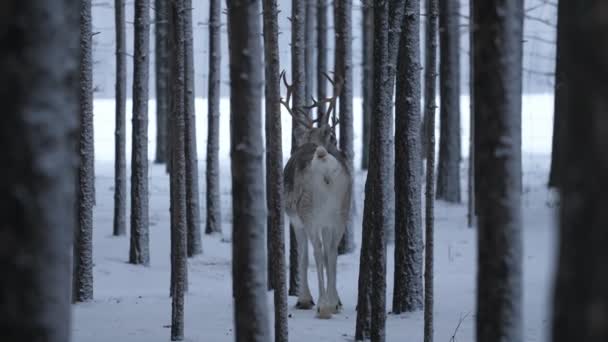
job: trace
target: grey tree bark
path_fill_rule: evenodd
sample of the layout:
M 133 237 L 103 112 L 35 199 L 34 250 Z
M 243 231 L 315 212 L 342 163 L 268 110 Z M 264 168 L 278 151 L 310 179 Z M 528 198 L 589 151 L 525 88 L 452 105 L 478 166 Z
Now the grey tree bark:
M 283 165 L 282 142 L 280 96 L 280 80 L 279 76 L 280 66 L 278 37 L 279 33 L 277 0 L 263 0 L 263 25 L 265 60 L 265 124 L 266 146 L 266 186 L 268 215 L 267 219 L 268 249 L 270 281 L 274 290 L 274 330 L 275 342 L 288 342 L 288 319 L 285 249 L 283 189 Z
M 403 22 L 397 68 L 395 114 L 396 123 L 395 148 L 395 199 L 396 203 L 395 236 L 395 261 L 392 312 L 396 314 L 423 309 L 423 249 L 421 189 L 422 185 L 420 139 L 421 106 L 420 23 L 420 2 L 416 0 L 406 1 L 405 16 Z
M 187 256 L 192 257 L 202 253 L 202 246 L 200 220 L 199 186 L 198 175 L 198 162 L 196 138 L 195 97 L 194 80 L 195 78 L 192 25 L 192 0 L 184 0 L 184 28 L 185 50 L 184 54 L 185 62 L 185 73 L 184 77 L 185 85 L 185 94 L 184 98 L 185 104 L 185 134 L 186 144 L 185 148 L 186 158 L 186 174 L 187 226 Z
M 477 0 L 473 2 L 473 18 L 476 28 L 473 32 L 475 136 L 475 155 L 478 174 L 483 176 L 476 179 L 478 214 L 478 263 L 477 292 L 477 341 L 522 341 L 522 282 L 521 191 L 521 148 L 519 141 L 521 130 L 522 54 L 523 1 Z
M 172 162 L 170 178 L 171 206 L 171 286 L 172 308 L 171 341 L 184 341 L 184 295 L 187 285 L 187 247 L 188 205 L 187 200 L 188 194 L 186 189 L 187 179 L 187 163 L 186 148 L 187 144 L 186 125 L 187 104 L 184 100 L 187 92 L 186 69 L 186 25 L 189 8 L 184 7 L 187 0 L 172 0 L 171 5 L 171 15 L 174 26 L 171 37 L 173 48 L 173 72 L 172 95 L 173 95 L 171 148 Z
M 561 151 L 566 162 L 560 165 L 561 169 L 557 184 L 560 192 L 559 227 L 559 247 L 555 288 L 553 295 L 553 309 L 551 341 L 558 342 L 576 340 L 594 342 L 608 340 L 608 279 L 605 269 L 608 257 L 604 244 L 608 242 L 607 226 L 608 218 L 606 193 L 608 189 L 608 160 L 605 149 L 608 145 L 607 102 L 608 81 L 603 77 L 608 71 L 606 48 L 598 48 L 608 37 L 604 19 L 608 10 L 603 1 L 592 1 L 582 2 L 563 0 L 558 3 L 558 24 L 562 34 L 561 49 L 562 82 L 569 84 L 565 90 L 568 101 L 559 109 L 567 125 L 564 130 L 563 143 Z
M 425 94 L 424 105 L 425 117 L 427 121 L 426 162 L 425 207 L 425 251 L 424 274 L 424 342 L 432 342 L 434 338 L 434 318 L 433 314 L 434 304 L 434 213 L 435 187 L 435 121 L 436 101 L 438 29 L 438 19 L 439 11 L 438 0 L 427 0 L 426 5 L 427 20 L 426 21 L 425 50 L 426 64 L 425 62 L 424 83 Z
M 339 101 L 339 147 L 346 157 L 350 170 L 354 169 L 354 155 L 353 100 L 352 30 L 352 0 L 334 0 L 335 42 L 335 73 L 337 78 L 341 79 L 343 83 Z M 345 232 L 338 249 L 339 254 L 345 254 L 352 253 L 355 248 L 353 218 L 354 220 L 355 202 L 353 195 L 351 203 L 350 213 Z
M 305 89 L 305 1 L 299 0 L 292 0 L 292 8 L 291 21 L 292 29 L 291 52 L 292 80 L 293 90 L 292 105 L 295 109 L 306 105 Z M 296 296 L 298 285 L 298 253 L 294 227 L 290 224 L 290 233 L 289 268 L 290 274 L 288 295 Z M 291 150 L 292 152 L 297 148 L 298 143 L 306 129 L 297 120 L 292 120 L 292 143 Z
M 1 2 L 0 12 L 3 19 L 0 23 L 0 79 L 11 85 L 0 88 L 0 97 L 5 111 L 0 118 L 0 143 L 3 148 L 3 166 L 0 170 L 0 266 L 0 326 L 3 342 L 29 341 L 62 342 L 71 340 L 70 281 L 71 277 L 70 260 L 74 232 L 77 228 L 76 186 L 78 159 L 77 147 L 78 125 L 78 91 L 79 19 L 80 1 L 64 1 L 10 0 Z
M 113 236 L 121 236 L 126 234 L 126 211 L 127 207 L 126 168 L 126 80 L 126 64 L 127 60 L 126 49 L 126 31 L 125 8 L 124 0 L 115 0 L 116 53 L 115 112 L 115 173 L 114 198 Z
M 373 230 L 370 223 L 371 211 L 371 205 L 364 206 L 362 236 L 360 255 L 358 282 L 358 289 L 356 311 L 357 311 L 355 333 L 355 341 L 363 341 L 369 339 L 371 334 L 371 288 L 372 277 L 371 268 L 372 264 L 371 247 L 371 242 L 373 239 Z M 371 186 L 367 180 L 365 185 L 366 197 L 369 192 L 371 197 Z
M 91 0 L 82 0 L 80 4 L 80 26 L 79 95 L 80 128 L 79 135 L 79 156 L 80 160 L 78 172 L 78 225 L 75 231 L 73 271 L 73 301 L 78 303 L 93 300 L 93 246 L 92 242 L 93 236 L 94 176 L 94 150 L 93 127 L 92 44 Z
M 260 11 L 260 0 L 229 0 L 228 5 L 228 21 L 231 93 L 230 101 L 231 111 L 231 149 L 232 171 L 233 213 L 233 276 L 235 288 L 235 341 L 240 342 L 270 341 L 270 336 L 266 295 L 266 270 L 265 231 L 267 215 L 264 184 L 259 180 L 264 178 L 264 150 L 262 132 L 262 57 Z
M 160 164 L 167 162 L 167 122 L 170 109 L 168 97 L 169 97 L 169 77 L 168 75 L 170 67 L 168 57 L 169 53 L 168 38 L 168 0 L 155 0 L 155 72 L 156 78 L 155 82 L 156 90 L 156 126 L 157 124 L 156 139 L 155 163 Z
M 475 201 L 476 200 L 475 193 L 475 144 L 474 105 L 474 64 L 473 53 L 469 53 L 468 63 L 469 69 L 469 150 L 468 173 L 468 189 L 467 212 L 467 223 L 469 228 L 473 227 L 475 223 L 476 208 Z M 476 30 L 473 18 L 473 2 L 469 0 L 469 51 L 474 51 L 473 31 Z
M 206 174 L 206 223 L 205 234 L 222 233 L 221 220 L 220 176 L 219 163 L 219 122 L 220 112 L 219 108 L 220 100 L 221 33 L 221 0 L 210 0 L 209 21 L 209 68 L 208 91 L 208 130 L 207 151 Z
M 460 45 L 459 18 L 460 2 L 456 0 L 439 0 L 439 27 L 440 50 L 439 65 L 440 117 L 439 155 L 438 159 L 437 182 L 437 198 L 453 203 L 460 203 L 461 199 L 460 174 L 461 148 L 460 111 Z
M 317 47 L 317 97 L 320 99 L 327 97 L 327 81 L 323 75 L 324 72 L 328 72 L 327 60 L 328 52 L 327 34 L 328 30 L 328 13 L 327 15 L 328 0 L 317 0 L 317 25 L 316 29 Z M 325 106 L 321 104 L 321 107 L 317 109 L 325 112 Z
M 315 65 L 316 58 L 315 57 L 316 30 L 315 24 L 317 20 L 316 14 L 317 0 L 305 0 L 306 4 L 305 11 L 305 85 L 305 101 L 309 101 L 314 94 L 315 76 L 318 70 Z
M 148 266 L 150 261 L 149 250 L 148 181 L 148 92 L 149 70 L 149 11 L 150 7 L 149 0 L 135 0 L 134 35 L 135 40 L 134 45 L 133 99 L 132 136 L 131 185 L 131 228 L 129 259 L 130 263 Z
M 374 20 L 374 6 L 372 0 L 366 0 L 363 4 L 363 18 L 362 23 L 363 27 L 362 34 L 362 79 L 362 111 L 363 117 L 362 138 L 363 138 L 361 167 L 364 171 L 368 169 L 369 161 L 370 127 L 370 122 L 372 114 L 373 74 L 373 48 L 374 32 L 373 28 Z

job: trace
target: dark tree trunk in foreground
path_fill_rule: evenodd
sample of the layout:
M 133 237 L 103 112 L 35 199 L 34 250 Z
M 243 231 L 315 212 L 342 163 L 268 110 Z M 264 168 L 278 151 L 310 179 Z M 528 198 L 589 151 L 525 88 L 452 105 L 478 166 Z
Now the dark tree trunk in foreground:
M 113 236 L 120 236 L 126 234 L 126 208 L 127 204 L 126 183 L 126 97 L 126 64 L 127 60 L 126 49 L 126 34 L 125 5 L 124 0 L 115 0 L 116 51 L 116 72 L 115 95 L 116 99 L 115 116 L 115 173 L 114 196 Z
M 426 59 L 424 77 L 425 100 L 424 106 L 425 116 L 428 120 L 426 151 L 425 228 L 424 296 L 424 342 L 432 342 L 434 333 L 434 320 L 433 316 L 434 302 L 434 211 L 435 189 L 435 121 L 436 101 L 437 65 L 438 11 L 438 0 L 427 0 L 426 14 L 427 13 L 425 44 Z
M 168 40 L 168 0 L 155 0 L 155 54 L 156 94 L 156 139 L 155 162 L 159 164 L 167 162 L 167 121 L 170 109 L 169 102 L 169 69 L 170 67 L 168 57 L 169 53 Z
M 210 0 L 209 21 L 209 69 L 208 92 L 208 132 L 207 151 L 206 174 L 206 223 L 205 234 L 222 233 L 221 220 L 220 176 L 219 163 L 219 140 L 220 106 L 220 77 L 221 55 L 221 0 Z
M 316 39 L 315 23 L 317 20 L 316 14 L 317 0 L 302 0 L 306 2 L 305 13 L 305 91 L 305 101 L 309 101 L 314 94 L 315 75 L 317 70 L 315 67 L 315 45 Z
M 189 8 L 184 7 L 187 0 L 173 0 L 171 14 L 174 27 L 171 37 L 173 46 L 173 70 L 174 76 L 172 86 L 173 103 L 172 114 L 172 162 L 170 178 L 171 204 L 171 258 L 172 280 L 171 288 L 172 306 L 171 341 L 180 341 L 184 339 L 184 293 L 186 289 L 186 278 L 187 266 L 186 261 L 187 219 L 187 195 L 186 186 L 187 182 L 186 131 L 186 108 L 187 104 L 184 100 L 187 86 L 185 74 L 186 68 L 186 25 Z
M 3 166 L 0 171 L 0 275 L 0 326 L 3 342 L 35 341 L 62 342 L 70 341 L 71 329 L 70 283 L 71 279 L 70 259 L 74 232 L 77 228 L 77 205 L 76 201 L 78 114 L 78 24 L 80 1 L 5 0 L 1 6 L 3 19 L 0 23 L 0 79 L 11 85 L 0 88 L 0 95 L 5 111 L 0 118 L 0 144 L 4 151 Z M 27 30 L 23 25 L 25 19 Z
M 473 228 L 476 214 L 475 207 L 475 158 L 475 147 L 474 112 L 474 86 L 473 82 L 474 74 L 474 62 L 472 50 L 474 50 L 473 37 L 473 32 L 475 29 L 473 18 L 473 2 L 469 0 L 469 50 L 470 52 L 468 57 L 469 75 L 469 150 L 468 173 L 468 184 L 467 217 L 467 223 L 469 228 Z
M 608 61 L 603 43 L 608 39 L 608 31 L 604 19 L 608 13 L 605 2 L 596 0 L 584 2 L 563 0 L 558 3 L 558 14 L 563 36 L 561 48 L 562 81 L 568 83 L 565 107 L 560 110 L 567 124 L 561 152 L 567 163 L 563 163 L 558 180 L 561 202 L 559 225 L 559 251 L 552 323 L 552 341 L 583 341 L 596 342 L 608 340 L 608 275 L 605 270 L 608 259 L 608 251 L 605 247 L 608 242 L 608 200 L 606 196 L 608 189 L 608 156 L 605 149 L 608 145 L 607 100 L 608 82 L 604 76 L 608 71 Z
M 323 74 L 328 72 L 327 68 L 328 44 L 327 40 L 328 26 L 328 14 L 327 10 L 328 6 L 328 0 L 317 0 L 317 14 L 316 12 L 317 20 L 316 35 L 317 41 L 317 84 L 317 97 L 320 99 L 327 97 L 327 81 Z M 325 112 L 325 106 L 322 105 L 318 110 Z
M 131 183 L 131 229 L 129 263 L 148 266 L 150 261 L 149 250 L 148 186 L 148 99 L 149 55 L 149 0 L 135 0 L 134 34 L 135 42 L 134 46 L 133 99 L 133 114 L 132 123 L 133 127 L 132 140 Z
M 291 56 L 293 94 L 292 101 L 292 108 L 298 108 L 306 105 L 305 90 L 305 0 L 292 0 L 292 6 L 291 23 L 292 27 Z M 290 231 L 289 270 L 290 274 L 289 287 L 289 295 L 297 296 L 298 281 L 298 253 L 294 227 L 290 224 Z M 295 120 L 292 120 L 292 144 L 291 149 L 292 153 L 296 148 L 305 131 L 305 128 Z M 307 243 L 306 248 L 309 248 Z
M 559 7 L 558 11 L 557 22 L 556 56 L 555 63 L 554 107 L 554 114 L 552 142 L 551 163 L 548 184 L 549 187 L 558 187 L 560 184 L 561 173 L 565 167 L 563 146 L 567 127 L 565 120 L 569 117 L 564 113 L 568 106 L 567 97 L 569 92 L 568 88 L 568 84 L 565 79 L 564 61 L 562 56 L 566 37 L 565 32 L 568 28 L 566 24 L 568 13 L 564 13 L 563 7 Z
M 405 14 L 402 29 L 399 52 L 397 73 L 395 113 L 396 123 L 395 148 L 395 199 L 396 203 L 395 236 L 395 255 L 394 286 L 392 312 L 396 314 L 423 309 L 423 257 L 422 210 L 421 196 L 422 176 L 420 172 L 421 159 L 420 144 L 420 99 L 421 95 L 420 54 L 420 2 L 416 0 L 406 1 Z
M 522 296 L 521 183 L 521 150 L 518 141 L 521 130 L 522 52 L 523 1 L 477 0 L 474 4 L 473 18 L 477 29 L 473 31 L 474 39 L 475 144 L 478 172 L 482 177 L 477 178 L 478 208 L 478 265 L 477 288 L 477 341 L 522 341 Z
M 362 56 L 362 66 L 363 70 L 362 85 L 362 113 L 363 117 L 362 122 L 362 138 L 363 142 L 362 147 L 362 160 L 361 168 L 367 171 L 369 163 L 370 127 L 370 122 L 372 114 L 373 76 L 373 47 L 374 33 L 373 29 L 374 19 L 374 5 L 372 0 L 367 0 L 363 2 L 363 7 Z
M 231 113 L 231 149 L 232 171 L 233 213 L 233 275 L 235 287 L 235 341 L 244 342 L 269 341 L 270 337 L 266 291 L 266 270 L 265 231 L 267 215 L 264 184 L 261 180 L 264 176 L 264 152 L 262 132 L 262 56 L 260 14 L 261 9 L 259 1 L 231 0 L 228 4 L 228 25 L 230 53 Z
M 279 76 L 280 68 L 278 34 L 279 35 L 277 0 L 264 0 L 263 5 L 265 64 L 265 102 L 266 164 L 266 182 L 268 215 L 267 222 L 269 241 L 269 268 L 274 295 L 274 330 L 275 342 L 288 342 L 288 318 L 285 249 L 283 190 L 283 165 L 280 96 L 280 81 Z
M 439 20 L 440 58 L 439 63 L 440 73 L 440 120 L 439 153 L 437 176 L 437 198 L 454 203 L 460 203 L 461 199 L 460 176 L 461 145 L 460 122 L 460 58 L 459 43 L 460 37 L 459 26 L 459 0 L 439 0 Z
M 185 50 L 184 54 L 185 62 L 185 73 L 184 77 L 185 83 L 185 94 L 184 98 L 185 104 L 185 134 L 186 144 L 185 148 L 186 158 L 186 174 L 187 226 L 187 256 L 192 257 L 202 253 L 202 247 L 200 221 L 198 168 L 198 161 L 196 141 L 195 95 L 194 85 L 195 81 L 192 24 L 192 0 L 184 0 L 184 28 Z
M 339 134 L 339 147 L 347 159 L 350 169 L 354 169 L 354 151 L 353 142 L 354 138 L 353 119 L 353 78 L 352 51 L 352 0 L 338 0 L 334 2 L 335 9 L 334 14 L 336 31 L 335 38 L 335 72 L 337 77 L 342 80 L 343 84 L 339 102 Z M 353 195 L 350 211 L 349 219 L 347 223 L 345 232 L 338 249 L 339 254 L 345 254 L 353 252 L 355 248 L 353 219 L 355 206 L 355 200 Z
M 85 302 L 93 299 L 93 246 L 92 242 L 93 234 L 94 179 L 93 112 L 92 61 L 92 41 L 91 0 L 83 0 L 80 6 L 80 51 L 79 100 L 80 121 L 79 144 L 79 154 L 80 160 L 78 174 L 77 206 L 78 210 L 78 224 L 75 234 L 73 271 L 73 302 Z

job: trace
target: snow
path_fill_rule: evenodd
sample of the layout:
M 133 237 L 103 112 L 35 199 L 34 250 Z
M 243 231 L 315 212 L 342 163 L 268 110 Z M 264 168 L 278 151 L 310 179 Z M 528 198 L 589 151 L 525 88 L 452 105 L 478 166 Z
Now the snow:
M 169 183 L 163 165 L 152 165 L 155 143 L 154 101 L 150 102 L 149 156 L 151 161 L 150 174 L 150 267 L 128 265 L 128 237 L 112 237 L 113 192 L 114 100 L 95 100 L 95 131 L 97 203 L 94 213 L 94 302 L 74 305 L 73 340 L 91 342 L 121 341 L 140 342 L 170 341 L 171 301 L 169 297 L 170 260 L 169 251 Z M 553 98 L 549 95 L 526 95 L 523 103 L 524 192 L 523 196 L 524 286 L 524 341 L 546 341 L 550 318 L 548 312 L 551 297 L 555 238 L 554 207 L 557 196 L 546 188 L 551 140 Z M 231 227 L 230 206 L 229 119 L 228 98 L 221 101 L 220 147 L 223 230 L 224 236 L 203 236 L 203 255 L 189 260 L 189 290 L 185 302 L 185 333 L 187 341 L 234 341 L 231 287 L 231 245 L 224 240 L 229 240 Z M 466 227 L 466 203 L 455 205 L 437 201 L 435 213 L 435 340 L 449 341 L 461 319 L 464 319 L 456 334 L 456 341 L 473 341 L 475 328 L 476 238 L 475 230 Z M 344 305 L 343 311 L 328 320 L 316 320 L 314 311 L 295 310 L 296 297 L 289 297 L 289 341 L 348 341 L 353 339 L 355 325 L 359 252 L 338 258 L 338 290 Z M 387 341 L 421 341 L 423 332 L 422 312 L 387 316 Z M 206 100 L 196 99 L 201 200 L 203 206 L 206 130 Z M 358 217 L 355 234 L 356 244 L 360 245 L 365 172 L 357 171 L 355 191 Z M 461 98 L 462 112 L 463 158 L 468 155 L 468 97 Z M 360 99 L 355 100 L 355 165 L 359 165 L 358 153 L 361 145 Z M 393 279 L 393 246 L 388 247 L 387 309 L 391 308 Z M 288 156 L 290 145 L 290 118 L 285 114 L 282 120 L 284 155 Z M 466 189 L 467 159 L 462 160 L 462 189 Z M 128 125 L 126 150 L 130 152 L 131 138 L 130 125 Z M 311 259 L 309 279 L 316 279 L 314 263 Z M 316 282 L 310 281 L 313 297 L 318 298 Z M 272 293 L 268 291 L 268 302 L 272 312 Z

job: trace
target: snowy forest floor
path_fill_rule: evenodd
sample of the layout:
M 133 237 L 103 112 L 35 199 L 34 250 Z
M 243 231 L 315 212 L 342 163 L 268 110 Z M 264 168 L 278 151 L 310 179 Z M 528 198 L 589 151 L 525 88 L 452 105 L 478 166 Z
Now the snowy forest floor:
M 113 101 L 96 102 L 96 153 L 99 160 L 96 165 L 97 203 L 94 214 L 94 302 L 74 305 L 73 340 L 79 342 L 154 342 L 169 341 L 171 314 L 171 300 L 169 295 L 170 260 L 169 227 L 169 183 L 163 165 L 150 165 L 150 233 L 151 265 L 147 267 L 127 265 L 129 237 L 112 237 L 113 193 L 113 162 L 103 156 L 111 156 L 113 147 Z M 466 159 L 463 159 L 462 176 L 463 204 L 453 205 L 438 200 L 436 204 L 435 268 L 435 341 L 449 342 L 462 319 L 462 324 L 456 333 L 455 341 L 474 341 L 476 265 L 476 231 L 466 226 Z M 526 153 L 524 159 L 523 230 L 524 256 L 524 341 L 546 341 L 553 272 L 555 236 L 554 211 L 557 196 L 546 188 L 549 160 L 547 155 Z M 222 209 L 224 237 L 203 235 L 204 254 L 189 260 L 189 289 L 185 303 L 185 335 L 187 341 L 233 341 L 233 300 L 231 294 L 231 245 L 227 241 L 231 229 L 229 163 L 226 153 L 222 153 Z M 289 340 L 295 342 L 352 341 L 354 336 L 360 245 L 365 173 L 359 170 L 356 178 L 357 218 L 355 229 L 357 251 L 338 258 L 338 289 L 344 306 L 343 311 L 329 320 L 315 319 L 315 312 L 294 309 L 296 297 L 289 297 Z M 387 316 L 387 341 L 423 341 L 423 313 L 414 313 Z M 389 243 L 387 273 L 387 310 L 391 309 L 393 281 L 393 246 Z M 227 151 L 227 119 L 225 114 L 222 121 L 221 151 Z M 309 279 L 314 299 L 317 295 L 315 267 L 311 259 Z M 198 162 L 204 216 L 204 158 Z M 549 144 L 551 137 L 529 127 L 535 138 L 542 137 L 542 145 Z M 199 117 L 199 151 L 204 151 L 200 136 L 205 136 L 203 118 Z M 542 125 L 545 132 L 551 127 L 550 121 L 537 116 L 534 121 Z M 269 318 L 272 324 L 272 292 L 268 292 Z M 524 128 L 524 150 L 527 141 Z M 553 110 L 543 106 L 543 112 Z M 154 137 L 152 128 L 149 137 Z

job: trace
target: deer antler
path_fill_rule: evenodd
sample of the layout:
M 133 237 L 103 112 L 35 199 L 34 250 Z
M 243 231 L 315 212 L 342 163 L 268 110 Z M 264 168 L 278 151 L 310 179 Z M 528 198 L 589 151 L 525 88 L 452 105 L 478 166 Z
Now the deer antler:
M 295 108 L 292 110 L 289 105 L 289 102 L 293 93 L 293 85 L 291 85 L 287 82 L 285 70 L 283 70 L 280 75 L 287 90 L 286 99 L 280 98 L 280 102 L 286 109 L 293 119 L 307 128 L 312 128 L 315 121 L 312 121 L 304 111 L 302 108 Z M 295 110 L 299 115 L 294 114 L 294 110 Z
M 321 113 L 315 121 L 317 121 L 321 124 L 328 124 L 333 111 L 335 111 L 336 101 L 340 95 L 342 88 L 342 83 L 341 79 L 333 80 L 330 76 L 323 72 L 323 76 L 332 84 L 334 92 L 334 96 L 317 100 L 312 97 L 312 105 L 304 107 L 308 109 L 318 108 Z M 330 103 L 327 109 L 324 113 L 322 110 L 323 106 L 321 106 L 326 103 Z M 334 120 L 332 129 L 337 124 L 339 120 Z

